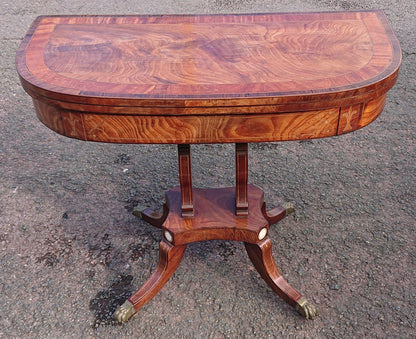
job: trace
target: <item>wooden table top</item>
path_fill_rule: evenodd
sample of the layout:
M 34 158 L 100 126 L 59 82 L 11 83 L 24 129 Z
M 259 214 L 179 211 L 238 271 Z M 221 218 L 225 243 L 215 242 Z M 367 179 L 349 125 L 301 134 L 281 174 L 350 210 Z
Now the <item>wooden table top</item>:
M 382 11 L 349 12 L 218 15 L 102 16 L 44 16 L 36 19 L 22 43 L 16 55 L 16 65 L 23 87 L 33 97 L 38 116 L 47 126 L 64 135 L 85 140 L 131 143 L 169 143 L 248 142 L 291 140 L 331 136 L 353 131 L 373 121 L 382 111 L 387 91 L 395 84 L 401 61 L 400 47 Z

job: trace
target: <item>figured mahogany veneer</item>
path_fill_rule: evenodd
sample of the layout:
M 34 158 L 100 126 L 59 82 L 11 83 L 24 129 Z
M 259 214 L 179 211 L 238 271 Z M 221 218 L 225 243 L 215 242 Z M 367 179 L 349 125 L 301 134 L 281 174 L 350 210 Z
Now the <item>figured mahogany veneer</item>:
M 178 187 L 167 192 L 166 197 L 170 213 L 162 228 L 169 231 L 172 235 L 172 243 L 176 245 L 186 244 L 191 242 L 217 239 L 243 241 L 254 243 L 258 243 L 258 234 L 261 229 L 269 225 L 262 213 L 263 197 L 263 191 L 254 186 L 250 185 L 247 190 L 250 201 L 250 213 L 246 213 L 247 217 L 243 217 L 236 215 L 236 191 L 235 187 L 212 189 L 194 189 L 195 199 L 195 214 L 193 218 L 182 218 L 180 206 L 180 188 Z
M 216 239 L 243 241 L 250 259 L 261 276 L 277 294 L 306 318 L 315 318 L 317 309 L 282 277 L 272 257 L 269 227 L 294 210 L 291 206 L 277 207 L 267 213 L 261 189 L 248 184 L 248 142 L 298 140 L 334 136 L 354 131 L 372 122 L 383 110 L 387 93 L 396 81 L 401 61 L 399 44 L 381 11 L 354 12 L 214 15 L 108 16 L 70 16 L 40 17 L 36 19 L 17 52 L 16 65 L 24 89 L 32 96 L 38 117 L 46 126 L 63 135 L 84 140 L 118 143 L 178 143 L 179 187 L 168 191 L 162 214 L 148 208 L 138 212 L 142 219 L 154 226 L 162 229 L 163 239 L 160 244 L 159 262 L 153 274 L 113 315 L 117 321 L 124 322 L 155 296 L 173 274 L 180 263 L 188 243 Z M 235 143 L 236 188 L 192 189 L 191 143 Z
M 39 17 L 35 21 L 19 49 L 16 59 L 17 67 L 24 88 L 33 97 L 38 116 L 43 123 L 58 133 L 77 139 L 118 143 L 237 143 L 294 140 L 333 136 L 353 131 L 366 125 L 375 119 L 383 109 L 386 94 L 396 81 L 401 58 L 399 45 L 382 11 L 307 13 L 223 15 L 100 16 Z

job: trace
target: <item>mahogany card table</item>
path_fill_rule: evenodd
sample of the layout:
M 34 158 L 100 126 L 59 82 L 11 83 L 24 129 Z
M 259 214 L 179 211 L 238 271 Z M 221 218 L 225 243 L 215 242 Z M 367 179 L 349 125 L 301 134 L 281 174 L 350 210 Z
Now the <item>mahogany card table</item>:
M 62 135 L 87 141 L 115 143 L 160 144 L 178 144 L 179 186 L 167 192 L 163 212 L 159 213 L 147 208 L 140 212 L 141 218 L 162 231 L 159 262 L 155 271 L 140 289 L 116 310 L 113 317 L 122 324 L 157 294 L 176 270 L 189 243 L 215 239 L 242 241 L 253 264 L 261 276 L 276 293 L 306 318 L 315 318 L 317 309 L 282 277 L 273 259 L 269 227 L 294 210 L 288 205 L 267 212 L 262 190 L 248 183 L 248 143 L 296 140 L 336 136 L 356 130 L 372 122 L 383 110 L 387 93 L 396 81 L 401 61 L 400 47 L 382 11 L 216 15 L 42 16 L 35 20 L 17 52 L 16 65 L 24 89 L 32 97 L 38 118 L 48 127 Z M 198 143 L 235 143 L 236 187 L 199 189 L 192 186 L 190 145 Z

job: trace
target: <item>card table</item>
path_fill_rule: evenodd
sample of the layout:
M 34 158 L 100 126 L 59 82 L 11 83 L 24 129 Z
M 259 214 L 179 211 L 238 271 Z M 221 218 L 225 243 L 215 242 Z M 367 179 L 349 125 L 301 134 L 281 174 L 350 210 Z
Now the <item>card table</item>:
M 216 239 L 242 241 L 253 264 L 262 277 L 277 294 L 306 318 L 314 318 L 317 314 L 316 307 L 283 279 L 273 259 L 269 227 L 293 211 L 293 206 L 287 205 L 267 211 L 261 188 L 248 184 L 248 143 L 299 140 L 337 136 L 362 128 L 377 118 L 384 108 L 387 93 L 396 82 L 401 62 L 400 46 L 382 11 L 351 11 L 345 12 L 241 14 L 213 15 L 40 16 L 34 22 L 16 53 L 16 64 L 23 88 L 32 97 L 37 116 L 50 129 L 67 137 L 96 142 L 142 144 L 176 144 L 178 148 L 179 185 L 166 193 L 166 202 L 161 213 L 148 208 L 138 212 L 142 219 L 161 230 L 163 237 L 160 243 L 159 262 L 153 274 L 113 315 L 119 323 L 125 322 L 158 293 L 179 266 L 187 245 L 192 242 Z M 191 144 L 199 143 L 235 143 L 236 179 L 235 187 L 201 189 L 192 187 Z

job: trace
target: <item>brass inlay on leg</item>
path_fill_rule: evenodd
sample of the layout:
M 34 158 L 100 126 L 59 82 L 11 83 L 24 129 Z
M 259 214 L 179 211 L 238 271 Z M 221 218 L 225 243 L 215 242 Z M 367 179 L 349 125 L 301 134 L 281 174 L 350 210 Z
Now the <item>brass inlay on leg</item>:
M 296 306 L 296 310 L 303 316 L 307 319 L 312 319 L 318 315 L 318 313 L 316 308 L 314 305 L 307 301 L 307 299 L 303 297 L 301 297 L 297 302 Z
M 124 323 L 132 317 L 135 313 L 135 311 L 132 303 L 127 300 L 117 309 L 113 315 L 113 319 L 117 321 L 119 323 Z

